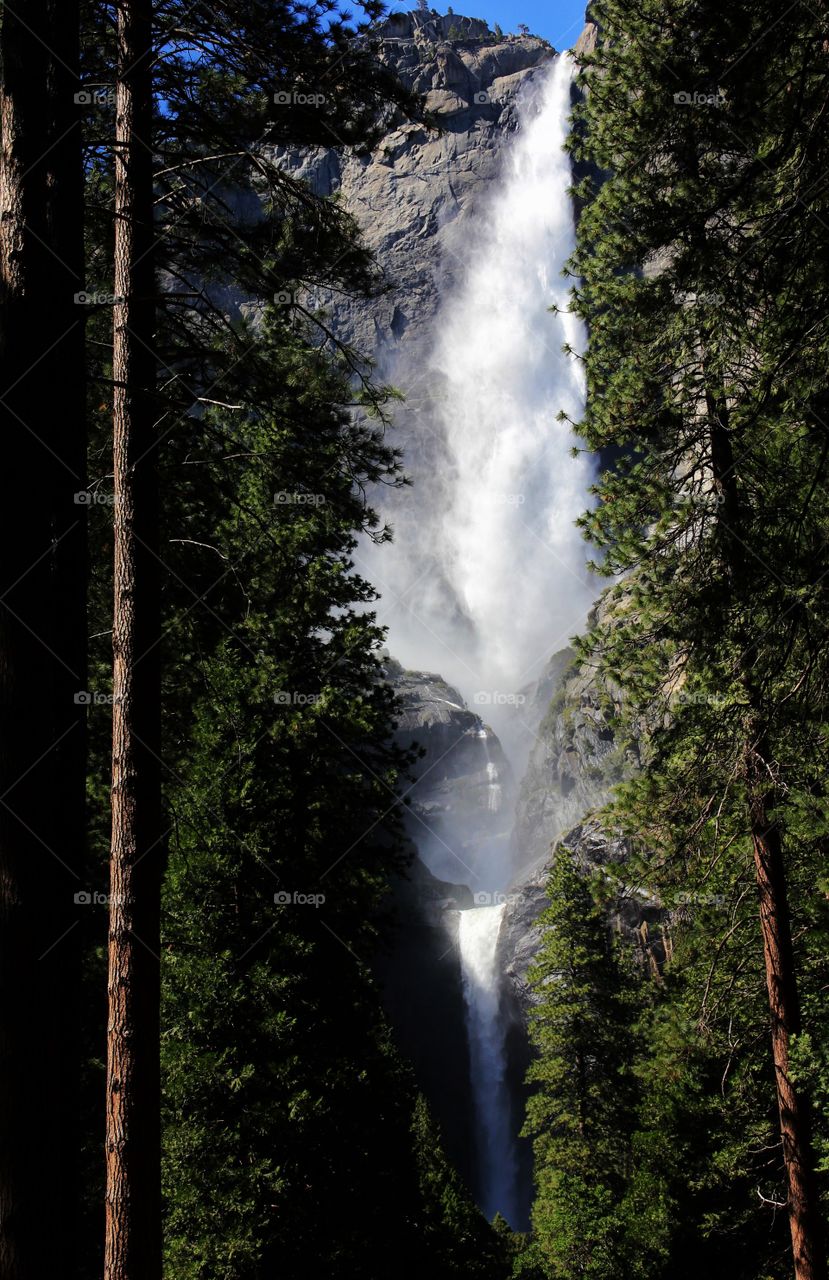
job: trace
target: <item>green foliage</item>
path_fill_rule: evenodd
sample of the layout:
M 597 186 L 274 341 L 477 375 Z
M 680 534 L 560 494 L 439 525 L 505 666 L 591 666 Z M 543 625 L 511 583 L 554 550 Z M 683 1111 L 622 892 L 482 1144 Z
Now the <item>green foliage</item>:
M 626 1238 L 652 1250 L 649 1274 L 786 1275 L 786 1222 L 774 1204 L 785 1197 L 755 896 L 750 814 L 758 793 L 753 761 L 763 758 L 762 796 L 785 856 L 804 1028 L 794 1050 L 798 1083 L 814 1096 L 819 1157 L 826 1153 L 824 971 L 826 832 L 827 609 L 820 555 L 827 525 L 826 385 L 815 373 L 829 356 L 829 263 L 820 226 L 826 220 L 823 58 L 826 17 L 768 4 L 599 0 L 591 8 L 602 35 L 596 51 L 580 59 L 589 89 L 577 110 L 571 148 L 587 176 L 577 191 L 584 204 L 573 267 L 575 308 L 590 326 L 587 414 L 579 429 L 588 446 L 612 456 L 581 526 L 601 554 L 597 568 L 615 581 L 578 653 L 623 695 L 613 726 L 620 737 L 642 735 L 643 772 L 618 790 L 606 821 L 628 835 L 633 856 L 625 878 L 646 887 L 672 911 L 673 957 L 639 1020 L 641 1109 L 634 1130 L 631 1179 L 622 1202 Z
M 278 1262 L 280 1274 L 302 1276 L 311 1256 L 331 1276 L 382 1275 L 389 1250 L 402 1247 L 429 1268 L 436 1249 L 450 1276 L 472 1257 L 486 1259 L 488 1229 L 431 1143 L 432 1168 L 424 1168 L 422 1110 L 410 1137 L 414 1104 L 409 1078 L 389 1041 L 369 967 L 376 950 L 389 874 L 403 864 L 395 785 L 407 761 L 388 742 L 394 704 L 378 656 L 383 638 L 368 607 L 374 592 L 352 569 L 350 557 L 360 528 L 384 537 L 361 496 L 369 480 L 395 482 L 395 461 L 377 426 L 348 412 L 354 395 L 347 375 L 282 323 L 276 310 L 251 339 L 272 381 L 268 418 L 245 405 L 247 369 L 230 390 L 238 410 L 211 409 L 172 436 L 165 469 L 172 580 L 167 604 L 177 645 L 166 670 L 168 803 L 174 828 L 165 893 L 164 955 L 165 1189 L 168 1207 L 168 1269 L 173 1277 L 255 1277 Z
M 595 904 L 588 884 L 564 845 L 557 846 L 547 887 L 550 906 L 540 918 L 544 940 L 530 975 L 537 1002 L 531 1013 L 531 1037 L 537 1055 L 527 1076 L 532 1088 L 524 1134 L 534 1139 L 536 1195 L 533 1209 L 534 1257 L 549 1277 L 610 1277 L 618 1273 L 624 1247 L 624 1222 L 619 1210 L 629 1177 L 631 1136 L 635 1101 L 632 1022 L 634 981 L 611 942 L 605 918 Z
M 425 1100 L 420 1094 L 416 1101 L 412 1126 L 424 1236 L 423 1246 L 433 1268 L 438 1258 L 446 1276 L 480 1277 L 484 1280 L 496 1280 L 509 1274 L 509 1258 L 516 1248 L 514 1235 L 504 1220 L 497 1217 L 491 1230 L 473 1203 L 457 1172 L 448 1162 L 443 1152 L 439 1130 L 430 1114 Z
M 285 167 L 284 148 L 343 140 L 368 146 L 389 108 L 418 109 L 331 6 L 171 4 L 157 13 L 155 148 L 159 287 L 157 342 L 162 518 L 161 542 L 164 770 L 169 849 L 162 919 L 165 1273 L 186 1280 L 240 1280 L 267 1275 L 387 1276 L 389 1259 L 401 1251 L 423 1274 L 498 1276 L 504 1271 L 501 1247 L 450 1169 L 385 1022 L 371 968 L 384 928 L 388 880 L 406 861 L 396 788 L 409 759 L 390 745 L 396 705 L 384 677 L 373 590 L 352 567 L 358 538 L 387 539 L 366 499 L 368 488 L 401 483 L 396 455 L 384 441 L 387 404 L 394 398 L 358 353 L 334 341 L 311 291 L 331 288 L 364 296 L 380 286 L 355 224 L 338 201 L 320 197 Z M 88 289 L 111 294 L 112 163 L 99 141 L 106 110 L 89 126 L 87 175 Z M 91 511 L 91 688 L 106 692 L 111 662 L 111 506 Z M 90 308 L 92 488 L 106 493 L 111 312 Z M 109 723 L 103 708 L 91 720 L 91 888 L 106 892 Z M 112 30 L 100 5 L 85 10 L 84 80 L 112 82 Z M 89 1129 L 99 1134 L 104 1003 L 89 1021 Z M 96 1141 L 87 1154 L 89 1229 L 97 1237 L 102 1158 Z M 105 916 L 88 938 L 89 991 L 103 991 Z M 87 1274 L 101 1271 L 92 1246 Z M 297 101 L 319 90 L 325 101 Z

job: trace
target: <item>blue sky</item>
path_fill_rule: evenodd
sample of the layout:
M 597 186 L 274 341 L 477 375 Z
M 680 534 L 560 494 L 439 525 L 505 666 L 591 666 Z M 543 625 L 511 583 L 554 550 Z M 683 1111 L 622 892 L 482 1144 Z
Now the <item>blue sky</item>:
M 492 28 L 497 22 L 505 32 L 515 32 L 519 23 L 526 23 L 532 33 L 547 38 L 558 50 L 571 47 L 583 28 L 586 0 L 451 0 L 451 6 L 457 14 L 486 19 Z M 407 11 L 416 7 L 413 0 L 388 0 L 391 11 Z M 430 5 L 443 14 L 447 12 L 449 5 L 441 0 L 430 0 Z

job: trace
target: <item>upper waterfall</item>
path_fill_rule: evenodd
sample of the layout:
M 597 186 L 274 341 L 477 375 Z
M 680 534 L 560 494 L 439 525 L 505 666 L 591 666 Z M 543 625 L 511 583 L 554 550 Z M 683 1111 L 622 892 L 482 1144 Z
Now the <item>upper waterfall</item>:
M 582 627 L 596 590 L 587 570 L 585 546 L 573 521 L 588 504 L 594 465 L 587 454 L 571 455 L 575 437 L 569 423 L 556 420 L 561 411 L 578 422 L 584 407 L 585 385 L 579 354 L 586 346 L 583 325 L 568 309 L 570 282 L 562 273 L 575 245 L 570 160 L 565 148 L 574 64 L 566 53 L 528 71 L 512 109 L 512 128 L 500 135 L 496 170 L 439 234 L 439 258 L 430 264 L 438 302 L 428 325 L 428 341 L 400 345 L 386 372 L 407 397 L 397 422 L 410 488 L 382 503 L 395 534 L 391 548 L 365 548 L 359 562 L 383 594 L 381 620 L 389 625 L 389 646 L 407 667 L 442 672 L 469 700 L 487 703 L 486 719 L 499 726 L 498 703 L 540 673 L 546 659 Z
M 506 149 L 500 183 L 467 231 L 462 281 L 438 313 L 432 362 L 444 384 L 438 412 L 448 454 L 447 506 L 435 515 L 434 531 L 444 574 L 472 631 L 473 645 L 464 650 L 465 689 L 514 690 L 538 673 L 541 663 L 581 625 L 595 590 L 587 577 L 582 539 L 573 522 L 586 505 L 592 467 L 586 455 L 570 456 L 574 441 L 569 424 L 555 420 L 560 410 L 577 422 L 584 408 L 585 384 L 577 354 L 564 354 L 564 345 L 582 353 L 586 340 L 581 322 L 568 311 L 568 282 L 561 273 L 574 248 L 574 217 L 569 193 L 570 165 L 564 146 L 568 130 L 572 61 L 563 53 L 544 74 L 535 76 L 521 102 L 519 131 Z

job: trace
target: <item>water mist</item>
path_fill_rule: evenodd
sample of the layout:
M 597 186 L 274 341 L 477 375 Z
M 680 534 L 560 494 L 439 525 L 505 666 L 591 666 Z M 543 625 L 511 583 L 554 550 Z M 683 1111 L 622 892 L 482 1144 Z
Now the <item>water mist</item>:
M 565 152 L 573 67 L 566 53 L 532 76 L 518 104 L 518 129 L 503 143 L 501 176 L 490 196 L 460 226 L 455 248 L 461 266 L 437 313 L 430 364 L 419 382 L 429 390 L 418 413 L 405 461 L 415 484 L 407 505 L 391 511 L 397 542 L 382 618 L 390 627 L 389 649 L 409 668 L 442 672 L 514 751 L 521 718 L 509 704 L 513 695 L 541 673 L 548 658 L 582 628 L 596 589 L 585 568 L 585 545 L 573 522 L 587 504 L 593 464 L 585 454 L 572 457 L 573 428 L 557 414 L 579 421 L 586 392 L 579 354 L 586 344 L 582 323 L 568 311 L 570 285 L 561 273 L 575 243 L 569 156 Z M 516 1143 L 506 1076 L 506 1042 L 498 952 L 504 893 L 511 879 L 508 838 L 481 849 L 462 873 L 445 841 L 432 862 L 427 841 L 420 851 L 434 873 L 486 890 L 459 918 L 459 944 L 476 1126 L 479 1203 L 488 1217 L 498 1211 L 518 1226 Z M 495 814 L 502 805 L 501 778 L 487 753 L 485 803 Z M 441 464 L 421 474 L 424 436 Z M 532 735 L 526 731 L 518 754 L 526 758 Z

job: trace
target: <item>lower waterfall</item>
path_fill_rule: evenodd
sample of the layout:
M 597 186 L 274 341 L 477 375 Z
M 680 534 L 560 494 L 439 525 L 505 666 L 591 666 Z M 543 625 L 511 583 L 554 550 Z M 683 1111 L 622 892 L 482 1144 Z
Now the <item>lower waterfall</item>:
M 459 944 L 464 998 L 468 1028 L 479 1177 L 478 1197 L 482 1210 L 490 1220 L 498 1211 L 509 1221 L 515 1221 L 517 1171 L 513 1136 L 510 1124 L 510 1103 L 506 1081 L 505 1031 L 499 1013 L 499 993 L 497 945 L 504 904 L 498 904 L 462 911 L 459 923 Z

